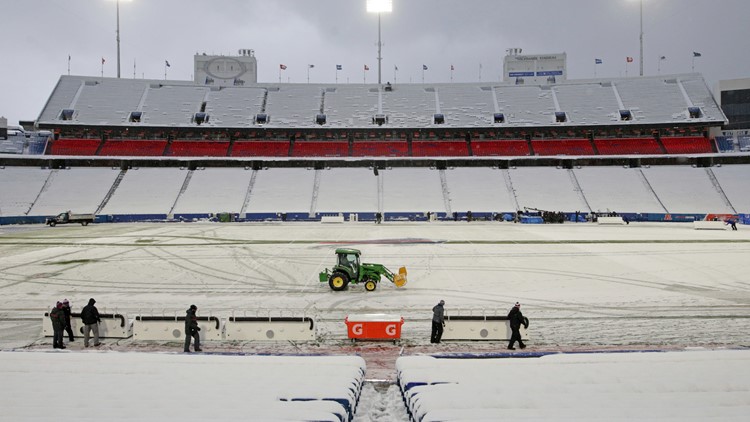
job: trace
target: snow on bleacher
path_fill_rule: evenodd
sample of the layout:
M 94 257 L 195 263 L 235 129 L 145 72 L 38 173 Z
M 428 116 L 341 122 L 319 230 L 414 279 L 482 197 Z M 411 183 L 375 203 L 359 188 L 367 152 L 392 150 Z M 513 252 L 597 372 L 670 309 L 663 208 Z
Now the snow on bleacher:
M 711 168 L 723 191 L 737 212 L 745 213 L 750 211 L 750 165 L 727 165 L 723 166 L 715 166 Z
M 505 113 L 505 127 L 564 125 L 555 121 L 553 89 L 561 111 L 568 113 L 569 121 L 587 125 L 619 124 L 619 105 L 615 91 L 620 95 L 623 109 L 630 109 L 637 123 L 709 122 L 716 123 L 726 120 L 701 75 L 697 74 L 564 81 L 550 85 L 514 85 L 507 83 L 417 84 L 392 84 L 392 90 L 386 91 L 376 84 L 256 84 L 248 86 L 228 87 L 216 90 L 187 81 L 160 81 L 71 76 L 62 76 L 40 115 L 39 124 L 111 124 L 134 125 L 127 121 L 128 113 L 140 107 L 145 114 L 138 125 L 149 126 L 191 127 L 197 125 L 191 119 L 205 101 L 210 120 L 207 125 L 213 127 L 246 127 L 253 124 L 253 116 L 261 111 L 264 93 L 268 91 L 266 110 L 270 117 L 269 127 L 316 127 L 315 118 L 323 104 L 327 127 L 375 127 L 372 118 L 381 112 L 388 117 L 387 127 L 404 128 L 433 127 L 433 115 L 439 112 L 445 115 L 444 127 L 494 127 L 493 114 L 497 112 Z M 77 111 L 73 121 L 60 121 L 60 110 L 71 107 Z M 687 107 L 691 104 L 702 108 L 703 115 L 698 118 L 688 117 Z
M 507 416 L 515 420 L 745 420 L 750 409 L 750 352 L 742 350 L 686 351 L 671 352 L 556 354 L 533 359 L 443 359 L 427 356 L 400 357 L 397 361 L 398 382 L 412 419 L 420 422 L 464 420 L 497 420 Z
M 258 170 L 251 193 L 250 200 L 246 209 L 246 213 L 310 213 L 314 184 L 314 171 L 303 168 L 273 168 L 265 170 Z
M 478 212 L 507 212 L 516 210 L 515 201 L 506 186 L 502 171 L 490 168 L 456 168 L 445 171 L 452 212 L 463 212 L 469 211 Z
M 318 170 L 320 179 L 316 205 L 316 211 L 320 213 L 336 213 L 340 212 L 347 213 L 353 212 L 357 213 L 364 212 L 374 213 L 378 211 L 378 177 L 374 175 L 373 170 L 366 168 L 334 168 L 323 170 Z
M 378 171 L 383 180 L 383 212 L 447 212 L 443 195 L 439 172 L 426 168 L 395 168 Z M 414 209 L 414 198 L 419 198 L 419 210 Z
M 635 169 L 619 167 L 584 167 L 573 171 L 592 211 L 599 213 L 613 211 L 620 213 L 626 212 L 647 213 L 664 213 L 665 211 L 661 206 L 653 193 L 644 182 L 639 169 Z
M 32 205 L 50 174 L 51 170 L 32 167 L 0 167 L 0 216 L 20 216 L 25 215 Z
M 143 82 L 131 79 L 103 79 L 95 84 L 85 84 L 76 102 L 77 120 L 104 125 L 118 125 L 127 123 L 131 112 L 136 111 L 146 88 Z
M 209 92 L 206 110 L 210 117 L 209 125 L 236 127 L 250 126 L 253 124 L 252 117 L 261 112 L 261 110 L 265 89 L 257 87 L 252 87 L 248 88 L 244 88 L 213 90 Z
M 315 120 L 316 115 L 320 113 L 320 110 L 323 88 L 317 85 L 296 85 L 288 84 L 279 86 L 278 90 L 272 89 L 268 91 L 268 97 L 265 112 L 271 117 L 267 127 L 313 127 L 316 125 Z
M 147 414 L 147 419 L 164 421 L 207 420 L 237 421 L 242 420 L 274 421 L 293 420 L 308 420 L 338 422 L 352 420 L 360 396 L 366 369 L 365 360 L 357 356 L 273 356 L 152 353 L 84 353 L 3 352 L 0 368 L 6 383 L 13 382 L 14 395 L 0 399 L 4 418 L 11 420 L 36 420 L 47 418 L 52 408 L 58 414 L 74 415 L 84 408 L 99 419 L 136 420 Z M 86 382 L 76 383 L 74 394 L 59 394 L 60 386 L 70 382 L 71 373 Z M 43 405 L 39 405 L 39 397 L 46 397 Z M 188 398 L 185 394 L 186 388 L 190 391 Z
M 686 166 L 655 166 L 641 169 L 653 189 L 656 193 L 668 212 L 673 213 L 732 213 L 732 211 L 724 201 L 720 193 L 712 183 L 706 168 L 697 168 Z
M 102 210 L 100 214 L 168 214 L 177 197 L 187 175 L 187 170 L 175 168 L 141 168 L 128 170 L 114 194 Z
M 603 124 L 616 124 L 620 122 L 619 112 L 620 108 L 613 90 L 611 86 L 604 86 L 599 83 L 584 83 L 586 84 L 555 85 L 554 87 L 561 111 L 566 112 L 570 121 L 580 124 L 602 125 Z
M 196 112 L 199 112 L 202 104 L 209 88 L 198 86 L 178 86 L 166 84 L 162 86 L 151 86 L 147 89 L 145 102 L 142 109 L 143 113 L 143 122 L 148 125 L 179 126 L 186 126 L 191 125 L 192 120 Z
M 120 172 L 120 169 L 104 168 L 87 168 L 80 167 L 68 169 L 52 170 L 53 174 L 45 190 L 40 193 L 29 215 L 56 215 L 61 212 L 70 210 L 76 213 L 94 213 L 108 192 Z M 71 191 L 77 194 L 71 195 Z
M 373 91 L 370 86 L 357 84 L 356 85 L 342 84 L 328 90 L 325 96 L 325 113 L 327 117 L 327 125 L 334 127 L 373 127 L 372 119 L 374 115 L 378 113 L 378 94 L 377 90 Z
M 514 86 L 497 86 L 495 87 L 499 108 L 505 115 L 505 119 L 512 125 L 550 125 L 554 120 L 555 106 L 550 88 L 545 90 L 538 86 Z
M 207 213 L 213 213 L 226 212 L 237 213 L 241 211 L 253 171 L 242 168 L 208 168 L 194 171 L 187 189 L 179 197 L 174 209 L 174 214 Z
M 547 167 L 520 167 L 516 169 L 510 169 L 509 173 L 515 190 L 519 206 L 539 209 L 549 211 L 567 211 L 586 210 L 586 204 L 576 192 L 568 171 L 564 169 Z

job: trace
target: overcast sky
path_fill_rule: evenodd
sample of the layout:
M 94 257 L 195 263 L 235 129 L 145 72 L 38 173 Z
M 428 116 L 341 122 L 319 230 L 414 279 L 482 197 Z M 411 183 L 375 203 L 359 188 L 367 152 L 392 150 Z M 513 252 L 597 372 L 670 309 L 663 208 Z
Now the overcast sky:
M 283 82 L 306 83 L 309 64 L 311 82 L 334 83 L 336 64 L 340 64 L 339 83 L 363 83 L 363 67 L 368 64 L 367 83 L 377 82 L 377 15 L 366 13 L 365 0 L 120 0 L 121 75 L 127 78 L 137 77 L 164 79 L 165 60 L 169 60 L 168 79 L 192 79 L 194 53 L 235 55 L 240 48 L 254 49 L 258 60 L 259 82 L 279 82 L 279 64 L 288 66 L 282 73 Z M 501 80 L 502 60 L 507 48 L 523 48 L 524 54 L 567 52 L 569 79 L 597 77 L 626 76 L 626 56 L 635 58 L 627 67 L 627 76 L 639 75 L 639 0 L 393 0 L 393 13 L 382 14 L 383 81 L 394 81 L 394 66 L 398 66 L 397 82 L 422 82 L 422 66 L 426 64 L 425 82 L 451 82 L 450 66 L 454 65 L 453 82 L 493 81 Z M 2 0 L 1 48 L 4 64 L 0 87 L 0 115 L 8 118 L 8 123 L 36 119 L 60 76 L 67 73 L 69 55 L 71 75 L 101 75 L 101 58 L 105 58 L 104 76 L 116 77 L 116 0 Z M 749 0 L 643 0 L 645 75 L 661 74 L 690 72 L 694 60 L 695 70 L 703 74 L 712 89 L 719 80 L 750 77 L 750 32 L 747 21 L 750 11 Z M 703 57 L 693 59 L 693 52 L 701 53 Z M 594 66 L 596 57 L 604 63 Z

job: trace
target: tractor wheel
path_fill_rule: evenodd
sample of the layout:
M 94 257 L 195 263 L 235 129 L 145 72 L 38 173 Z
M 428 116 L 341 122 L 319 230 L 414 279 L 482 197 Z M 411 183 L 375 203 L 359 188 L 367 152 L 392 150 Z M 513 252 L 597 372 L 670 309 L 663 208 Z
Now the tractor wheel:
M 373 291 L 376 289 L 377 285 L 376 281 L 370 279 L 365 282 L 364 286 L 367 291 Z
M 332 273 L 329 279 L 329 285 L 332 290 L 337 291 L 341 291 L 347 288 L 349 281 L 349 277 L 345 272 L 337 271 Z

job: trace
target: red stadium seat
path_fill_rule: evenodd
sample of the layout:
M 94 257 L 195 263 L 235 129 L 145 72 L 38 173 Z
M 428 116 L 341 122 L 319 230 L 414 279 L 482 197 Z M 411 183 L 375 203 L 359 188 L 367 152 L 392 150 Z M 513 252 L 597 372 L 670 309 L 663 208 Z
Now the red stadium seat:
M 655 138 L 624 138 L 602 139 L 593 140 L 600 155 L 616 155 L 639 154 L 664 154 Z
M 344 157 L 348 156 L 348 141 L 296 141 L 293 150 L 293 156 L 298 157 Z
M 474 156 L 528 156 L 530 153 L 527 141 L 523 140 L 477 140 L 472 142 L 472 151 Z
M 430 141 L 414 140 L 412 143 L 412 156 L 417 157 L 440 157 L 463 156 L 469 156 L 468 149 L 466 142 L 462 140 L 458 141 Z
M 663 137 L 661 140 L 668 154 L 683 154 L 710 153 L 715 152 L 710 139 L 703 137 Z
M 566 155 L 594 155 L 595 153 L 590 141 L 586 139 L 551 139 L 547 140 L 531 140 L 533 152 L 537 155 L 543 156 Z
M 167 144 L 167 140 L 106 140 L 98 155 L 101 156 L 163 156 Z
M 353 145 L 352 156 L 360 157 L 369 156 L 398 157 L 408 157 L 408 145 L 406 141 L 355 141 Z
M 233 157 L 284 157 L 288 156 L 290 143 L 287 141 L 274 141 L 252 140 L 236 140 L 232 148 L 231 155 Z
M 101 139 L 71 139 L 73 138 L 65 139 L 61 138 L 52 142 L 50 152 L 53 155 L 63 155 L 72 156 L 79 155 L 84 156 L 91 155 L 95 155 L 98 148 L 101 143 Z
M 170 150 L 167 155 L 172 156 L 220 157 L 226 156 L 229 146 L 229 141 L 173 141 L 170 147 Z

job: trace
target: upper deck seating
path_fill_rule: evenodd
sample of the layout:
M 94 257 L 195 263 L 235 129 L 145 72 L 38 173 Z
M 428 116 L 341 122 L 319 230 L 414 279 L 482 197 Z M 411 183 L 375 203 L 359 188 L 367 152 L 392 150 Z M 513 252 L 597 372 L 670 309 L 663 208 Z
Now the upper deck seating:
M 348 156 L 348 141 L 306 141 L 302 140 L 295 142 L 292 155 L 296 157 L 344 157 Z
M 668 154 L 682 154 L 705 153 L 710 153 L 714 152 L 710 139 L 698 136 L 692 137 L 662 137 L 661 140 Z
M 289 141 L 265 140 L 236 140 L 232 148 L 231 156 L 236 157 L 288 157 L 290 144 Z
M 197 156 L 218 157 L 222 157 L 227 155 L 229 145 L 229 141 L 173 141 L 168 155 L 173 156 Z
M 585 139 L 552 139 L 548 140 L 531 140 L 532 147 L 536 155 L 546 156 L 561 155 L 594 155 L 594 150 L 589 140 Z
M 625 138 L 603 139 L 595 139 L 594 143 L 600 155 L 644 154 L 663 154 L 655 138 Z
M 435 156 L 439 157 L 460 156 L 468 156 L 468 148 L 466 142 L 462 140 L 450 140 L 446 141 L 440 140 L 414 140 L 412 143 L 412 156 L 417 157 L 430 157 Z
M 104 144 L 99 152 L 98 156 L 163 156 L 167 142 L 166 140 L 106 140 Z
M 472 142 L 472 151 L 474 156 L 526 156 L 530 155 L 528 144 L 526 140 L 476 140 Z
M 95 155 L 98 148 L 101 143 L 101 139 L 64 139 L 62 138 L 51 142 L 51 155 Z

